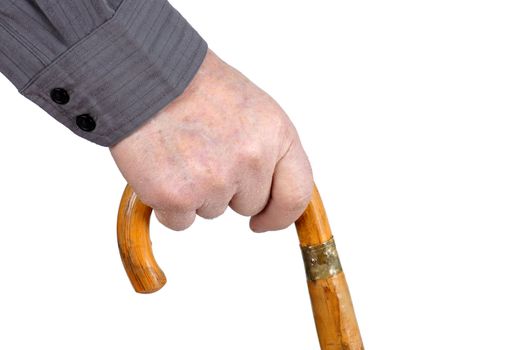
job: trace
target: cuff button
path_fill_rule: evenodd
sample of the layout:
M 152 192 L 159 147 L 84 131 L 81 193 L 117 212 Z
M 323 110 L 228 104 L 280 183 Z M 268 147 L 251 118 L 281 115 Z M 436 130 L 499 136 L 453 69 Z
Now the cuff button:
M 90 132 L 94 130 L 96 127 L 96 123 L 94 119 L 88 114 L 81 114 L 76 117 L 76 123 L 78 127 L 82 130 L 86 132 Z
M 51 98 L 55 103 L 63 105 L 68 103 L 70 99 L 68 92 L 65 89 L 61 88 L 55 88 L 51 90 L 50 95 Z

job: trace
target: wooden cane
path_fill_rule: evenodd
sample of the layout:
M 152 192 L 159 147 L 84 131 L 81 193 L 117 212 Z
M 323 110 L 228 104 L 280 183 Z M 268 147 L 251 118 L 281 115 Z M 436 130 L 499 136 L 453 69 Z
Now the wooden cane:
M 364 349 L 345 276 L 342 269 L 324 207 L 318 191 L 315 186 L 311 201 L 303 214 L 296 222 L 296 226 L 306 270 L 309 292 L 320 345 L 322 350 L 360 350 Z M 118 242 L 121 258 L 128 276 L 136 292 L 141 293 L 152 293 L 159 290 L 166 282 L 166 277 L 157 264 L 152 252 L 149 231 L 149 225 L 152 209 L 141 202 L 128 184 L 123 194 L 118 215 L 117 230 Z

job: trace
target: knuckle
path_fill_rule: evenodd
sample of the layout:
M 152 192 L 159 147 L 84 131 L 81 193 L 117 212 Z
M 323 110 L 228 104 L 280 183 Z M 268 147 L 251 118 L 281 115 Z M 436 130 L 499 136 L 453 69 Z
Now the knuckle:
M 174 211 L 177 212 L 186 212 L 194 210 L 196 207 L 197 197 L 192 185 L 188 184 L 169 185 L 169 182 L 154 185 L 150 187 L 149 195 L 147 196 L 148 200 L 148 204 L 155 208 Z
M 169 192 L 165 190 L 160 186 L 156 185 L 152 186 L 150 185 L 147 192 L 142 196 L 143 202 L 155 209 L 168 208 L 166 204 L 169 200 Z
M 179 187 L 172 191 L 168 205 L 172 209 L 178 212 L 185 212 L 194 211 L 197 206 L 197 196 L 192 186 L 183 185 Z
M 175 231 L 182 231 L 188 228 L 193 224 L 195 217 L 194 213 L 188 213 L 184 215 L 178 215 L 177 213 L 161 211 L 156 210 L 155 214 L 159 222 L 168 228 Z
M 264 153 L 262 147 L 257 145 L 247 145 L 247 146 L 243 147 L 240 155 L 240 159 L 243 165 L 247 166 L 253 169 L 259 169 L 263 167 L 264 161 Z
M 179 223 L 174 224 L 171 226 L 169 228 L 175 231 L 182 231 L 188 229 L 193 223 L 193 221 L 189 221 L 185 222 Z
M 205 219 L 213 219 L 218 217 L 222 215 L 225 211 L 227 207 L 228 206 L 223 206 L 225 207 L 217 208 L 202 208 L 199 210 L 197 210 L 197 214 L 201 217 Z
M 229 205 L 234 211 L 240 215 L 245 216 L 253 216 L 257 214 L 261 211 L 259 208 L 255 208 L 254 206 L 246 205 L 240 205 L 236 203 L 233 203 Z
M 209 220 L 217 218 L 220 214 L 205 212 L 197 212 L 199 216 L 205 219 Z
M 206 188 L 209 188 L 211 193 L 222 193 L 226 192 L 229 186 L 229 180 L 225 173 L 221 169 L 216 169 L 216 170 L 209 172 L 205 180 L 207 185 Z

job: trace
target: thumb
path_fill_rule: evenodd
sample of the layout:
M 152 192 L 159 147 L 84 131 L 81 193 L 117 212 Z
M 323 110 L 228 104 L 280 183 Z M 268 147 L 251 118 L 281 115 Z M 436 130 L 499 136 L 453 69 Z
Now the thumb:
M 306 154 L 298 138 L 296 138 L 285 154 L 278 162 L 275 168 L 270 197 L 266 207 L 258 214 L 252 217 L 250 221 L 250 228 L 255 232 L 262 232 L 272 230 L 279 230 L 287 227 L 300 217 L 310 200 L 313 189 L 313 177 L 311 167 Z

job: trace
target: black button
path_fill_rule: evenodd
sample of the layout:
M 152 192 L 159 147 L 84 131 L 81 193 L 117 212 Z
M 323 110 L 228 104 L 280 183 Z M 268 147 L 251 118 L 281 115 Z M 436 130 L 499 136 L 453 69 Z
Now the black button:
M 65 89 L 61 88 L 55 88 L 51 90 L 50 94 L 51 98 L 55 103 L 60 104 L 66 104 L 69 102 L 70 98 L 68 93 Z
M 81 114 L 83 115 L 78 115 L 76 118 L 76 123 L 79 128 L 84 131 L 89 132 L 93 131 L 96 127 L 96 123 L 94 119 L 88 114 Z

